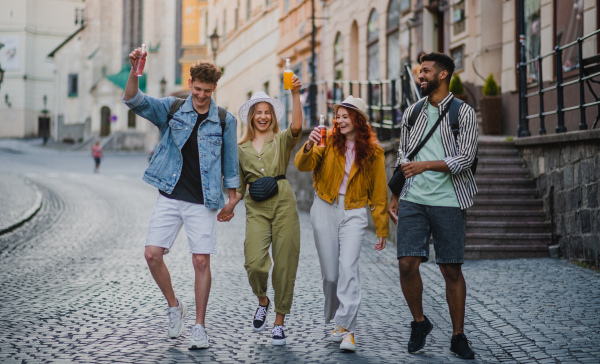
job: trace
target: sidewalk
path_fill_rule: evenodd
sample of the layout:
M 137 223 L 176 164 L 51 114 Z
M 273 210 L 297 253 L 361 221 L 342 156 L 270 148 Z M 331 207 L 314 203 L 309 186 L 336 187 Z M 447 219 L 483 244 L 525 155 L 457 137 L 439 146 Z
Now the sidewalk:
M 43 199 L 41 193 L 37 187 L 29 180 L 19 176 L 6 174 L 0 174 L 0 235 L 12 230 L 33 217 L 41 207 Z

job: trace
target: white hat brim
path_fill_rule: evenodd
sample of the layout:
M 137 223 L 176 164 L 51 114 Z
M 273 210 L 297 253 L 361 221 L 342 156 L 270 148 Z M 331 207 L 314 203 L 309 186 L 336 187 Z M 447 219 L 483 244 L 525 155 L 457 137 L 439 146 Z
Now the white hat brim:
M 282 120 L 285 113 L 285 109 L 284 105 L 280 100 L 273 98 L 268 97 L 266 98 L 258 98 L 252 99 L 244 103 L 240 108 L 238 112 L 238 116 L 241 121 L 245 124 L 247 124 L 248 113 L 250 108 L 254 105 L 261 102 L 265 102 L 271 104 L 274 109 L 277 122 L 279 122 Z

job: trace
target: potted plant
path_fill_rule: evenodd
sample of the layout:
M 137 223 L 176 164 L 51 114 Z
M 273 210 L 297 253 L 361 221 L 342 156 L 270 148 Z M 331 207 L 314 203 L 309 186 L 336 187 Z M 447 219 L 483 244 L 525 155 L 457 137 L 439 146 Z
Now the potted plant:
M 458 74 L 457 74 L 452 77 L 452 78 L 449 85 L 449 91 L 452 92 L 455 97 L 466 102 L 467 102 L 467 97 L 464 86 Z
M 498 135 L 502 134 L 503 127 L 502 126 L 502 119 L 503 115 L 502 110 L 502 97 L 500 94 L 500 90 L 492 74 L 491 73 L 486 80 L 482 91 L 483 97 L 480 102 L 481 107 L 482 125 L 483 133 L 490 135 Z

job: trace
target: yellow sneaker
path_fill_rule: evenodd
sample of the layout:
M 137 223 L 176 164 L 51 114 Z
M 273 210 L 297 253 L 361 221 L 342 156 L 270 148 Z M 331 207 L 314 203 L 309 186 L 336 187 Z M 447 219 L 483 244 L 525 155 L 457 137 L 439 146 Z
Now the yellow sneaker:
M 354 337 L 353 333 L 351 332 L 346 331 L 344 335 L 343 339 L 340 345 L 340 349 L 344 351 L 346 351 L 355 352 L 356 348 Z
M 344 327 L 339 326 L 336 324 L 335 328 L 330 337 L 333 342 L 340 342 L 343 340 L 344 336 L 344 334 L 348 331 L 343 328 Z

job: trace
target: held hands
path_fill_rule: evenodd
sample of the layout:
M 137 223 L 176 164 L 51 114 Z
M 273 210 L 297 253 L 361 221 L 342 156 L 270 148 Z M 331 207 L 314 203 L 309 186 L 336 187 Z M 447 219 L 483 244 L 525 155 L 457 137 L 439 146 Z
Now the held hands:
M 219 213 L 217 216 L 217 220 L 220 222 L 228 222 L 235 216 L 234 209 L 237 203 L 237 201 L 232 201 L 231 198 L 228 202 Z
M 291 93 L 294 95 L 298 95 L 302 86 L 302 83 L 298 76 L 294 74 L 292 79 L 292 83 L 293 89 L 292 87 Z
M 309 135 L 307 143 L 305 148 L 307 152 L 309 150 L 313 147 L 314 144 L 318 144 L 321 139 L 320 130 L 319 128 L 315 127 L 311 132 Z
M 142 56 L 146 56 L 147 54 L 147 52 L 142 53 L 142 48 L 139 47 L 135 49 L 129 54 L 129 59 L 132 67 L 135 67 L 139 58 Z
M 386 238 L 384 237 L 379 237 L 379 241 L 374 247 L 374 249 L 380 251 L 384 249 L 386 245 Z

